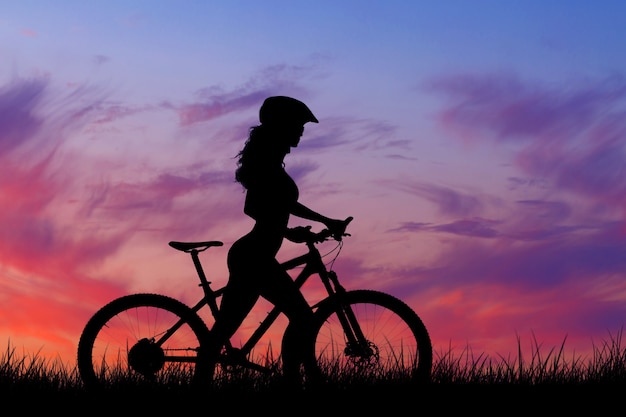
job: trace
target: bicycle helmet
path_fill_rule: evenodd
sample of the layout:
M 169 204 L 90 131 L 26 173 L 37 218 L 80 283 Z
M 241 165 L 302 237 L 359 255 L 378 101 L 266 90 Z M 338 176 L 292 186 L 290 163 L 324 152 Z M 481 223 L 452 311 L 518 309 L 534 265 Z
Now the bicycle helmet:
M 285 96 L 273 96 L 265 99 L 259 111 L 259 119 L 262 125 L 272 125 L 297 122 L 303 125 L 308 122 L 319 123 L 318 119 L 314 116 L 310 109 L 302 102 L 293 98 Z

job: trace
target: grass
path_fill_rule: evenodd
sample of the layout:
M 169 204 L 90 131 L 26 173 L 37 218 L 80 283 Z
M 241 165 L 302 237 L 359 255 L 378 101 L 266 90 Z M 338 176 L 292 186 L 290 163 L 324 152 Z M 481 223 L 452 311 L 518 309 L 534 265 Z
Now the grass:
M 5 392 L 14 393 L 24 390 L 35 390 L 39 392 L 46 391 L 51 392 L 74 391 L 78 391 L 82 389 L 82 383 L 76 369 L 71 369 L 63 364 L 58 360 L 48 360 L 39 356 L 39 352 L 33 354 L 25 353 L 19 354 L 16 349 L 9 344 L 7 348 L 0 357 L 0 392 L 7 393 Z
M 518 337 L 518 351 L 516 356 L 499 356 L 494 359 L 483 354 L 475 355 L 469 347 L 463 350 L 459 356 L 455 356 L 452 350 L 439 355 L 433 367 L 433 382 L 442 384 L 521 385 L 527 386 L 542 385 L 571 385 L 626 384 L 626 348 L 622 343 L 622 332 L 620 331 L 598 346 L 594 345 L 592 357 L 588 358 L 577 356 L 565 357 L 565 340 L 557 347 L 552 347 L 546 352 L 541 350 L 541 344 L 533 337 L 531 357 L 524 356 L 521 347 L 521 342 Z
M 445 398 L 441 404 L 470 406 L 475 399 L 483 397 L 491 401 L 495 398 L 517 401 L 516 409 L 525 405 L 538 394 L 559 403 L 560 410 L 573 399 L 586 399 L 598 405 L 598 397 L 626 387 L 626 353 L 621 331 L 594 348 L 591 357 L 565 356 L 565 340 L 561 345 L 546 350 L 533 338 L 531 355 L 523 355 L 519 338 L 518 343 L 519 348 L 515 355 L 490 357 L 484 354 L 476 354 L 468 347 L 457 352 L 451 348 L 440 353 L 435 352 L 431 383 L 419 387 L 394 381 L 386 385 L 372 386 L 339 374 L 333 383 L 334 391 L 326 393 L 327 398 L 358 398 L 359 405 L 363 399 L 379 398 L 382 404 L 415 404 L 420 401 Z M 81 410 L 95 406 L 118 408 L 123 402 L 126 410 L 129 402 L 145 410 L 146 404 L 159 404 L 157 411 L 163 411 L 164 405 L 205 403 L 209 398 L 213 405 L 232 401 L 240 408 L 246 404 L 276 405 L 276 400 L 294 399 L 293 394 L 286 396 L 276 377 L 245 373 L 218 378 L 214 387 L 200 394 L 181 387 L 175 390 L 140 389 L 131 382 L 111 381 L 111 388 L 96 397 L 85 389 L 76 369 L 53 359 L 42 358 L 39 354 L 20 353 L 10 344 L 0 357 L 0 398 L 9 398 L 24 404 L 38 398 L 34 404 L 49 407 L 55 404 L 68 412 L 68 405 Z M 309 407 L 322 407 L 327 403 L 308 398 Z M 611 403 L 610 397 L 599 402 L 607 406 Z M 562 405 L 563 395 L 567 395 L 567 400 Z

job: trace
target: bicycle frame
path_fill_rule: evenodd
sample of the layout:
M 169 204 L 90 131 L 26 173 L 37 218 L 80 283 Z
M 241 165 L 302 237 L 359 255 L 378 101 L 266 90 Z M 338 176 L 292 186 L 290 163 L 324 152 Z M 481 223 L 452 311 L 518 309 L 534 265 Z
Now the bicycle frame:
M 299 289 L 312 275 L 317 274 L 328 294 L 328 298 L 337 303 L 337 315 L 346 335 L 348 343 L 354 346 L 361 346 L 365 348 L 367 343 L 354 314 L 350 308 L 341 302 L 341 297 L 346 291 L 339 282 L 335 272 L 326 268 L 321 255 L 314 241 L 305 242 L 309 252 L 281 263 L 282 267 L 287 271 L 303 265 L 303 269 L 293 280 Z M 216 300 L 223 293 L 225 286 L 215 291 L 211 287 L 199 258 L 199 253 L 209 247 L 201 249 L 194 248 L 188 251 L 191 256 L 205 296 L 191 308 L 196 313 L 205 306 L 208 306 L 214 318 L 219 316 L 219 308 Z M 226 353 L 236 350 L 247 356 L 279 316 L 281 312 L 277 306 L 272 309 L 255 330 L 241 348 L 234 349 L 230 341 L 226 342 Z M 262 371 L 268 371 L 265 367 L 252 363 L 247 363 L 247 366 Z M 310 307 L 315 310 L 319 302 Z

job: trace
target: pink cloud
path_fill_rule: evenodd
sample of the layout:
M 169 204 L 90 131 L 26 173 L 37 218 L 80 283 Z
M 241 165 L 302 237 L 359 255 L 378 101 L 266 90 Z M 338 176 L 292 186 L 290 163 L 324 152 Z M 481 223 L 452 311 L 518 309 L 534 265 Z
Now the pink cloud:
M 22 29 L 20 32 L 21 35 L 32 38 L 38 37 L 38 32 L 34 30 L 30 29 Z
M 82 271 L 86 265 L 96 265 L 115 252 L 119 244 L 118 236 L 94 236 L 71 232 L 60 218 L 65 210 L 62 197 L 82 178 L 72 170 L 73 165 L 59 166 L 59 154 L 67 136 L 79 126 L 80 119 L 89 113 L 88 109 L 96 106 L 73 107 L 74 91 L 67 97 L 59 97 L 52 101 L 49 79 L 17 80 L 0 88 L 0 161 L 4 172 L 0 179 L 0 264 L 3 272 L 0 286 L 3 296 L 3 333 L 9 331 L 17 336 L 29 334 L 43 343 L 54 341 L 53 329 L 57 329 L 57 338 L 78 331 L 75 323 L 60 319 L 55 313 L 57 307 L 66 313 L 71 309 L 83 311 L 83 318 L 89 304 L 107 299 L 120 292 L 118 285 L 94 281 Z M 96 101 L 100 97 L 85 95 L 82 99 Z M 76 223 L 86 219 L 75 218 Z M 27 311 L 27 317 L 20 314 Z

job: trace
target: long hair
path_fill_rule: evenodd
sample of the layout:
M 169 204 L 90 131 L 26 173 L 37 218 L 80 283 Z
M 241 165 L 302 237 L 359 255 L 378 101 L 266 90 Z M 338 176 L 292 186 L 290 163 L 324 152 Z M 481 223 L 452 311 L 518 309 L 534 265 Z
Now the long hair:
M 267 168 L 272 162 L 275 157 L 274 152 L 274 142 L 270 137 L 270 130 L 267 126 L 261 125 L 250 127 L 248 137 L 244 144 L 244 147 L 237 153 L 237 168 L 235 172 L 235 180 L 241 184 L 244 188 L 248 189 L 252 180 L 256 177 L 259 171 Z

